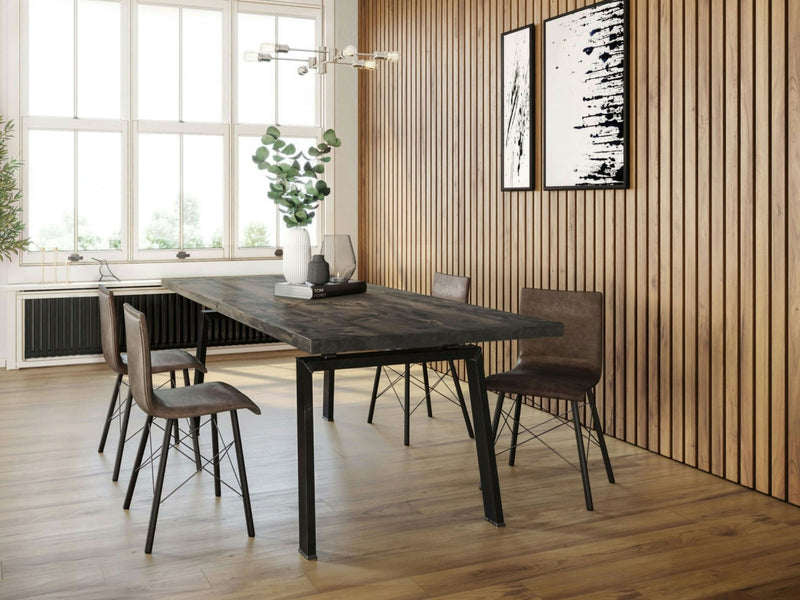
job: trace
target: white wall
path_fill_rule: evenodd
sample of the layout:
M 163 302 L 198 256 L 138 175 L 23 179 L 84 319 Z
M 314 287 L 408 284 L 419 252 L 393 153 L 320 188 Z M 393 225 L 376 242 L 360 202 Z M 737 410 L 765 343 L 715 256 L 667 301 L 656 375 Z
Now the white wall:
M 333 87 L 326 108 L 328 127 L 334 127 L 344 144 L 336 152 L 333 172 L 331 201 L 325 202 L 326 232 L 350 234 L 357 252 L 358 236 L 358 120 L 357 91 L 358 71 L 345 67 L 331 67 L 326 76 L 326 84 Z M 124 280 L 151 279 L 166 276 L 188 276 L 280 272 L 280 261 L 273 260 L 227 262 L 223 261 L 143 265 L 139 264 L 115 265 L 113 270 Z M 14 290 L 7 287 L 9 283 L 40 282 L 41 271 L 35 267 L 19 267 L 16 259 L 12 264 L 0 261 L 0 367 L 15 367 L 14 346 Z M 357 0 L 323 0 L 326 45 L 341 48 L 349 44 L 358 44 L 358 21 Z M 0 42 L 0 114 L 9 115 L 15 112 L 18 91 L 9 87 L 10 71 L 18 67 L 8 59 L 9 54 Z M 18 2 L 0 1 L 0 34 L 6 43 L 16 43 L 16 35 L 8 30 L 6 24 L 15 21 Z M 70 267 L 71 281 L 97 281 L 97 270 L 94 265 Z

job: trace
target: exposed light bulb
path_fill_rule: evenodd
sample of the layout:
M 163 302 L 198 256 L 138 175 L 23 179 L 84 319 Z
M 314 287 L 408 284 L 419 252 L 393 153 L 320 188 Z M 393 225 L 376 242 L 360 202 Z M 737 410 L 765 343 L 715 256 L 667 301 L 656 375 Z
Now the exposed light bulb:
M 297 68 L 297 73 L 302 76 L 307 74 L 309 70 L 307 66 L 303 65 L 302 65 Z
M 259 62 L 259 52 L 253 51 L 245 51 L 243 55 L 243 60 L 246 62 Z
M 355 69 L 360 69 L 365 68 L 365 64 L 364 61 L 357 60 L 350 64 Z
M 364 61 L 363 62 L 363 68 L 367 70 L 375 70 L 377 65 L 375 60 L 366 60 Z
M 373 53 L 373 58 L 377 60 L 386 60 L 388 56 L 388 52 L 384 51 L 377 51 Z
M 387 59 L 390 61 L 395 62 L 399 61 L 400 57 L 400 56 L 399 52 L 393 51 L 395 52 L 388 52 L 387 55 Z
M 276 47 L 276 45 L 272 42 L 265 42 L 260 45 L 260 51 L 263 53 L 267 53 L 271 54 L 275 53 Z
M 342 51 L 342 55 L 345 57 L 351 57 L 356 55 L 357 51 L 356 47 L 352 45 L 347 45 Z

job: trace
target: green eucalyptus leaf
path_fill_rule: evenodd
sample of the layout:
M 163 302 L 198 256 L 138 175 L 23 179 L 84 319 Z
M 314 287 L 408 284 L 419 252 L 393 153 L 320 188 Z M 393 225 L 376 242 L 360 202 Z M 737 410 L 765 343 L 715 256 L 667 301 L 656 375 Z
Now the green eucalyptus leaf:
M 269 149 L 264 146 L 260 146 L 256 151 L 253 157 L 255 161 L 261 162 L 265 161 L 269 156 Z
M 279 138 L 281 134 L 279 129 L 277 127 L 273 126 L 269 126 L 266 132 L 266 134 L 267 134 L 275 138 Z
M 318 164 L 313 167 L 314 172 L 318 174 L 321 174 L 325 172 L 325 166 L 322 164 Z
M 324 157 L 320 157 L 318 160 L 323 163 L 327 163 L 331 161 L 332 157 L 330 156 L 322 156 Z
M 331 146 L 335 146 L 335 143 L 338 139 L 334 130 L 332 129 L 327 129 L 323 134 L 323 138 L 326 143 Z
M 308 148 L 308 154 L 313 157 L 317 157 L 320 153 L 318 149 L 317 151 L 317 147 L 312 146 Z
M 315 182 L 315 187 L 317 191 L 321 192 L 326 189 L 328 188 L 327 183 L 323 180 L 319 180 Z
M 288 155 L 292 155 L 296 152 L 296 148 L 294 144 L 288 143 L 283 150 L 284 153 Z
M 317 144 L 317 148 L 320 154 L 322 154 L 330 152 L 331 147 L 324 143 Z
M 283 149 L 286 145 L 285 141 L 281 139 L 277 139 L 274 143 L 273 146 L 274 150 L 279 150 Z
M 265 133 L 261 138 L 262 145 L 263 144 L 268 146 L 271 145 L 275 142 L 277 138 L 267 133 Z

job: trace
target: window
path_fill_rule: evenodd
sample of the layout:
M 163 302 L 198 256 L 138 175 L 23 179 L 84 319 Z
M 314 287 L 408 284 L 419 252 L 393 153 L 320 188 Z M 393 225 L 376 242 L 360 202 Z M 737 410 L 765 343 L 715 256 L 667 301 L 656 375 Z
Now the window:
M 299 142 L 310 143 L 321 136 L 319 77 L 313 74 L 300 77 L 293 62 L 246 63 L 241 59 L 245 49 L 256 49 L 264 42 L 276 42 L 310 50 L 320 46 L 320 8 L 251 1 L 234 3 L 227 0 L 23 0 L 21 11 L 21 128 L 24 165 L 23 193 L 28 234 L 35 244 L 25 263 L 39 263 L 38 249 L 58 250 L 58 261 L 73 253 L 116 261 L 173 260 L 181 250 L 192 258 L 270 257 L 285 231 L 275 205 L 266 196 L 269 183 L 250 158 L 267 126 L 274 123 Z

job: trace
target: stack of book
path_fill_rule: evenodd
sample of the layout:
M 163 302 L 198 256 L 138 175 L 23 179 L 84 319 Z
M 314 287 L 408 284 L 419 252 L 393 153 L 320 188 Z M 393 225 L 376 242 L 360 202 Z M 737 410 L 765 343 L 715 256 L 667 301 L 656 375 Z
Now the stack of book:
M 352 280 L 344 283 L 330 283 L 318 285 L 308 283 L 300 284 L 291 284 L 287 282 L 280 282 L 275 284 L 274 295 L 293 298 L 308 299 L 315 299 L 362 293 L 366 292 L 366 282 L 361 280 L 355 281 Z

